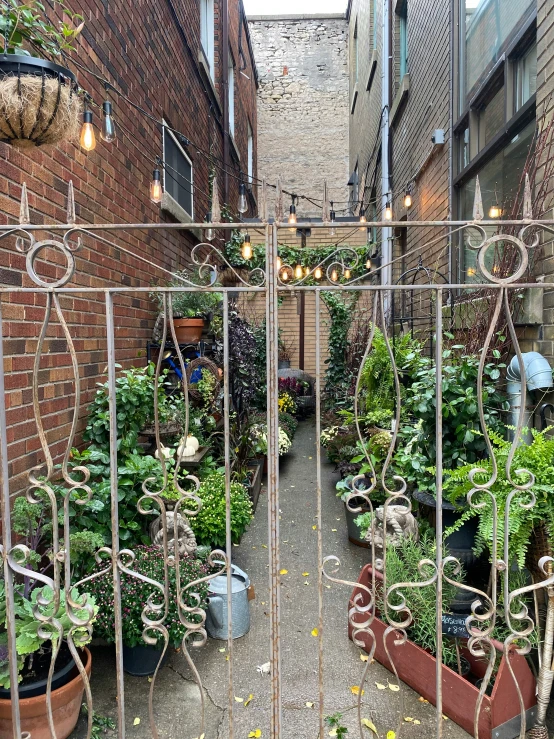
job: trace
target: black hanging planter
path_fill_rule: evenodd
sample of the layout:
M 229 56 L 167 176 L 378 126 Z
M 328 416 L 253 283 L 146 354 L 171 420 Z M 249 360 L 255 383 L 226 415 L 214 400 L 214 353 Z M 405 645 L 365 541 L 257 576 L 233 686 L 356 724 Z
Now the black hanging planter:
M 79 86 L 73 73 L 66 68 L 44 59 L 23 55 L 5 54 L 0 56 L 0 141 L 22 148 L 77 140 L 82 114 L 82 101 L 79 95 Z

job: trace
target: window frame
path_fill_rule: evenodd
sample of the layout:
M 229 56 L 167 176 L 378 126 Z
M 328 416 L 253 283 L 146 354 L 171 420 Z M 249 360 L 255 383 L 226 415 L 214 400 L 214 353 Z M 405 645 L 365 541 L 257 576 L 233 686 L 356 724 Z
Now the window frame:
M 207 62 L 211 78 L 215 83 L 215 5 L 214 0 L 200 0 L 200 45 Z
M 227 91 L 228 117 L 228 123 L 229 135 L 235 140 L 235 125 L 236 121 L 235 112 L 235 106 L 236 102 L 235 97 L 235 82 L 236 78 L 235 73 L 235 61 L 231 50 L 229 47 L 228 54 L 228 68 Z
M 250 122 L 248 119 L 247 126 L 248 135 L 247 144 L 247 173 L 248 183 L 251 187 L 253 183 L 254 161 L 254 147 L 253 130 Z
M 166 166 L 163 167 L 163 179 L 162 183 L 164 196 L 170 199 L 194 222 L 194 166 L 192 160 L 171 129 L 167 120 L 162 119 L 162 148 L 165 166 L 166 150 L 166 135 L 169 135 L 176 146 L 184 158 L 189 164 L 191 173 L 189 182 L 190 186 L 190 190 L 191 212 L 189 213 L 184 206 L 175 199 L 167 189 L 166 184 Z
M 408 42 L 408 13 L 407 2 L 404 2 L 402 6 L 398 9 L 397 13 L 399 20 L 399 68 L 400 82 L 409 71 Z

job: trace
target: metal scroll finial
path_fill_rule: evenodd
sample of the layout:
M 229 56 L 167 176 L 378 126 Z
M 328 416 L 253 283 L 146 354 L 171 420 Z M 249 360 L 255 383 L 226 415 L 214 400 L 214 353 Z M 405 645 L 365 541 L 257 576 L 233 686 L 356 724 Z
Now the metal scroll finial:
M 484 216 L 484 212 L 479 178 L 477 175 L 475 186 L 475 195 L 473 211 L 473 221 L 479 221 L 483 220 Z
M 267 189 L 267 184 L 265 179 L 262 179 L 261 189 L 259 203 L 259 218 L 263 223 L 267 223 L 268 219 Z
M 215 176 L 213 180 L 212 191 L 212 198 L 211 217 L 212 223 L 221 223 L 221 210 L 220 206 L 218 188 L 217 177 Z
M 533 220 L 531 189 L 529 177 L 528 173 L 526 173 L 525 178 L 524 192 L 523 205 L 523 211 L 522 215 L 525 220 Z
M 30 225 L 30 215 L 29 210 L 27 188 L 26 183 L 23 183 L 22 187 L 20 207 L 19 220 L 20 225 Z
M 75 201 L 74 196 L 74 190 L 73 181 L 70 179 L 68 187 L 67 213 L 67 224 L 72 225 L 76 223 Z
M 282 191 L 280 177 L 277 181 L 276 191 L 275 214 L 275 220 L 278 222 L 282 222 L 284 218 L 283 193 Z

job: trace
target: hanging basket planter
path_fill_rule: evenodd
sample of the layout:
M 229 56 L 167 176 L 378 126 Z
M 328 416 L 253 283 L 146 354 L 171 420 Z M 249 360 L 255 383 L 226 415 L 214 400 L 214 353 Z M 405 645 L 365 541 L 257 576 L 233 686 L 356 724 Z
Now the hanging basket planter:
M 43 59 L 21 55 L 8 54 L 0 57 L 0 140 L 20 148 L 77 140 L 82 116 L 82 101 L 78 93 L 79 88 L 75 76 L 66 68 Z

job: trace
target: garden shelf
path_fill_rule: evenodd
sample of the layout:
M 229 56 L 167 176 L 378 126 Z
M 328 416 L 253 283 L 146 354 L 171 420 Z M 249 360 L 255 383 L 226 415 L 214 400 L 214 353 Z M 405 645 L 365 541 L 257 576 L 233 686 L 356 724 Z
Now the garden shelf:
M 491 695 L 484 696 L 479 719 L 479 739 L 512 739 L 520 735 L 520 706 L 517 691 L 508 666 L 506 655 L 503 654 Z M 409 640 L 401 646 L 395 646 L 393 636 L 389 635 L 387 645 L 400 679 L 431 703 L 436 706 L 436 658 Z M 474 717 L 479 691 L 475 685 L 445 665 L 443 669 L 443 713 L 473 736 L 474 732 Z M 536 705 L 536 693 L 535 679 L 525 657 L 511 651 L 509 657 L 510 663 L 520 687 L 527 716 L 527 728 L 531 727 Z M 374 658 L 392 672 L 392 666 L 384 647 L 383 638 L 387 625 L 376 616 L 371 625 L 376 641 Z M 467 649 L 461 649 L 462 654 L 469 661 L 474 677 L 481 678 L 485 675 L 486 663 L 470 654 Z M 368 564 L 362 569 L 358 582 L 371 588 L 372 567 Z M 361 593 L 360 605 L 367 605 L 368 597 L 365 591 L 355 588 L 348 607 L 353 607 L 355 597 Z M 370 635 L 361 633 L 357 636 L 365 643 L 363 649 L 369 653 L 371 646 Z M 383 575 L 376 571 L 376 580 L 382 582 Z M 359 619 L 361 623 L 367 618 L 367 614 L 361 613 Z M 504 646 L 496 641 L 495 646 L 500 652 Z M 351 639 L 353 628 L 349 623 L 348 632 Z

